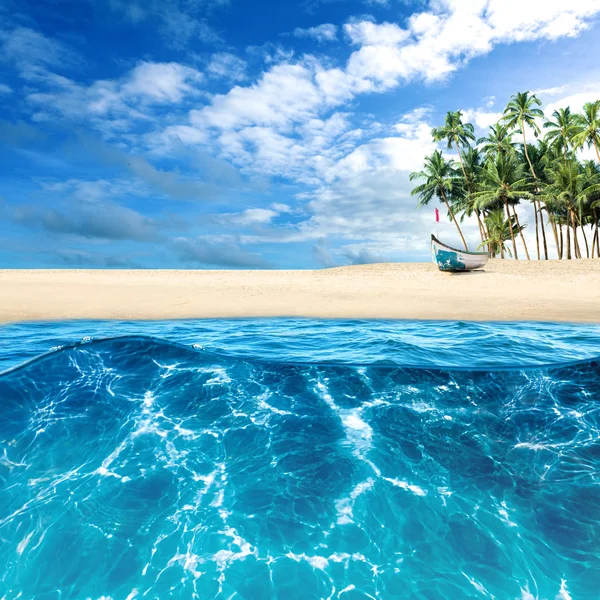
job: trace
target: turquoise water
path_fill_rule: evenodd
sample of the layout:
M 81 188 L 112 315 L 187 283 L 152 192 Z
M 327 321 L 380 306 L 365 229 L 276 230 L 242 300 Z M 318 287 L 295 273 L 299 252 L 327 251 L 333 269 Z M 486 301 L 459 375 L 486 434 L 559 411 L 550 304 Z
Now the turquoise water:
M 0 387 L 0 599 L 35 599 L 234 598 L 241 599 L 394 598 L 461 599 L 466 598 L 590 600 L 600 597 L 600 327 L 582 325 L 324 321 L 283 319 L 146 323 L 91 322 L 11 325 L 0 328 Z

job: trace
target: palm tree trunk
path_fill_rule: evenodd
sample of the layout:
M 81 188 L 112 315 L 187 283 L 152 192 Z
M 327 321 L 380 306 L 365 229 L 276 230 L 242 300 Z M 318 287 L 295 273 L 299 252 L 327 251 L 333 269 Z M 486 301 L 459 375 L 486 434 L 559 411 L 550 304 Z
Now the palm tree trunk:
M 520 226 L 517 214 L 515 208 L 514 204 L 513 207 L 513 211 L 515 219 L 519 232 L 521 239 L 523 243 L 527 259 L 528 260 L 530 260 L 530 258 L 525 240 L 524 236 L 520 227 Z
M 595 207 L 594 209 L 594 220 L 596 224 L 596 255 L 599 259 L 600 257 L 600 232 L 598 232 L 598 212 L 597 214 Z M 592 259 L 593 257 L 593 251 L 592 253 Z M 593 243 L 592 246 L 594 245 Z
M 524 124 L 522 118 L 520 123 L 523 136 L 524 144 L 524 152 L 534 181 L 537 181 L 537 177 L 529 156 L 527 146 L 525 129 Z M 538 248 L 538 261 L 539 259 L 539 245 L 537 223 L 537 208 L 534 200 L 534 211 L 536 219 L 536 240 Z M 546 261 L 547 259 L 547 249 L 545 237 L 545 233 L 543 227 L 543 218 L 542 220 L 542 229 L 544 240 L 544 245 L 546 252 Z
M 581 229 L 583 236 L 586 248 L 586 258 L 590 259 L 590 255 L 587 237 L 585 232 L 585 228 L 584 225 L 581 225 Z
M 490 232 L 486 220 L 485 210 L 483 210 L 483 224 L 484 232 L 486 236 L 486 239 L 489 240 L 490 238 Z M 489 243 L 488 246 L 488 254 L 490 258 L 493 258 L 494 256 L 491 249 Z
M 532 164 L 529 157 L 527 147 L 526 137 L 524 125 L 523 121 L 521 120 L 520 124 L 522 133 L 523 133 L 524 146 L 524 150 L 527 161 L 530 168 L 531 173 L 533 177 L 534 181 L 537 181 L 537 177 Z
M 470 188 L 463 161 L 458 144 L 456 140 L 454 140 L 456 149 L 465 181 L 465 184 L 470 194 Z
M 575 218 L 575 214 L 574 211 L 571 211 L 571 218 L 573 229 L 573 242 L 575 257 L 577 258 L 581 258 L 581 254 L 579 245 L 577 237 L 577 226 Z
M 566 246 L 567 244 L 566 258 L 567 260 L 571 260 L 571 254 L 570 233 L 570 226 L 567 222 L 566 229 L 567 227 L 566 234 Z M 562 224 L 561 226 L 561 231 L 562 229 Z
M 585 231 L 585 229 L 584 225 L 579 218 L 579 217 L 576 216 L 577 223 L 580 225 L 585 244 L 586 248 L 586 257 L 589 258 L 589 249 L 587 237 Z M 581 254 L 581 250 L 580 253 L 580 258 L 582 258 Z
M 515 260 L 518 260 L 518 256 L 517 251 L 512 224 L 512 221 L 509 208 L 508 200 L 506 198 L 505 201 L 505 207 L 508 220 L 508 223 L 511 236 L 512 246 L 513 244 L 514 256 Z
M 560 244 L 557 248 L 559 255 L 559 260 L 563 260 L 564 240 L 562 224 L 559 224 L 560 236 Z
M 557 251 L 557 255 L 559 259 L 562 259 L 562 251 L 560 250 L 559 239 L 558 235 L 557 226 L 553 216 L 549 212 L 546 206 L 546 210 L 548 213 L 548 218 L 551 225 L 554 237 Z M 547 254 L 546 257 L 547 259 Z
M 548 250 L 546 237 L 545 232 L 545 227 L 544 223 L 542 207 L 541 200 L 538 200 L 538 204 L 540 220 L 541 229 L 543 242 L 544 255 L 544 259 L 548 261 Z
M 479 210 L 476 210 L 476 214 L 481 238 L 482 245 L 484 243 L 485 239 L 487 239 L 485 236 L 485 231 L 480 215 Z
M 468 248 L 465 239 L 452 210 L 449 203 L 448 202 L 445 194 L 442 189 L 442 192 L 443 200 L 447 208 L 452 220 L 455 224 L 460 236 L 463 243 L 466 251 L 468 252 Z
M 585 243 L 585 250 L 588 259 L 590 256 L 590 249 L 587 242 L 587 235 L 585 235 L 585 227 L 575 212 L 573 210 L 573 214 L 576 220 L 575 222 L 581 227 L 581 232 L 583 236 L 583 240 Z M 579 248 L 579 253 L 579 258 L 583 258 L 581 252 L 581 248 Z M 577 244 L 578 248 L 579 246 L 579 241 L 578 239 Z
M 595 212 L 596 214 L 595 208 L 594 210 L 594 217 L 596 221 L 595 229 L 593 229 L 594 233 L 592 241 L 592 249 L 591 258 L 594 259 L 595 257 L 595 253 L 598 234 L 598 227 L 597 218 Z
M 455 139 L 455 144 L 456 150 L 458 155 L 462 170 L 466 188 L 469 195 L 471 194 L 471 190 L 469 182 L 464 165 L 463 159 L 457 142 Z M 468 251 L 467 246 L 459 227 L 459 232 L 463 241 L 466 250 Z M 477 217 L 479 221 L 481 228 L 481 223 L 478 211 L 477 212 Z M 480 228 L 480 233 L 482 233 L 482 242 L 484 241 L 483 234 Z M 458 229 L 458 223 L 457 226 Z
M 596 144 L 594 144 L 598 160 L 599 164 L 600 162 L 600 150 L 598 144 L 594 143 Z
M 540 259 L 540 246 L 539 239 L 538 218 L 538 213 L 535 198 L 533 201 L 534 214 L 535 222 L 536 241 L 537 257 L 538 262 Z

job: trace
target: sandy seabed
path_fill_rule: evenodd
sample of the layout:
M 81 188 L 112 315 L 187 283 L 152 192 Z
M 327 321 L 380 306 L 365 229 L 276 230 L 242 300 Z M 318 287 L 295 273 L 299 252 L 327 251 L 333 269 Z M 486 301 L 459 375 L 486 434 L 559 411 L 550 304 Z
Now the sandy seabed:
M 432 263 L 391 263 L 353 266 L 319 270 L 268 270 L 262 271 L 200 270 L 0 270 L 0 322 L 83 319 L 147 320 L 191 318 L 296 316 L 332 318 L 434 319 L 448 320 L 600 322 L 600 259 L 564 261 L 490 261 L 484 270 L 461 274 L 441 273 Z

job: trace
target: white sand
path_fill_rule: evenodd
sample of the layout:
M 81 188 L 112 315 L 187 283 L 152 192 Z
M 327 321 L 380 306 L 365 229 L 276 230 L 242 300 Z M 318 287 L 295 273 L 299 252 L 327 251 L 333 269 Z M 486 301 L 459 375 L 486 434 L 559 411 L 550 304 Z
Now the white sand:
M 0 270 L 0 322 L 43 320 L 91 319 L 145 320 L 213 317 L 297 316 L 339 318 L 447 319 L 456 320 L 519 320 L 600 322 L 600 260 L 556 261 L 510 261 L 492 260 L 484 270 L 465 274 L 443 274 L 431 263 L 376 264 L 311 271 L 242 271 L 72 270 Z

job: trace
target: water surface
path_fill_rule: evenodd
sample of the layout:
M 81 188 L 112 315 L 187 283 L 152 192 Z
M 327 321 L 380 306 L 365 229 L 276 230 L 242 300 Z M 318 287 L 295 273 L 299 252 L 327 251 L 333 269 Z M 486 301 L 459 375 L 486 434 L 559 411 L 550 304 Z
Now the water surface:
M 600 399 L 599 328 L 587 326 L 392 322 L 335 322 L 286 319 L 152 323 L 81 323 L 13 325 L 0 329 L 1 360 L 8 367 L 56 346 L 65 347 L 0 375 L 0 598 L 62 599 L 207 598 L 239 599 L 400 598 L 597 599 L 600 586 Z M 92 340 L 123 333 L 127 338 Z

